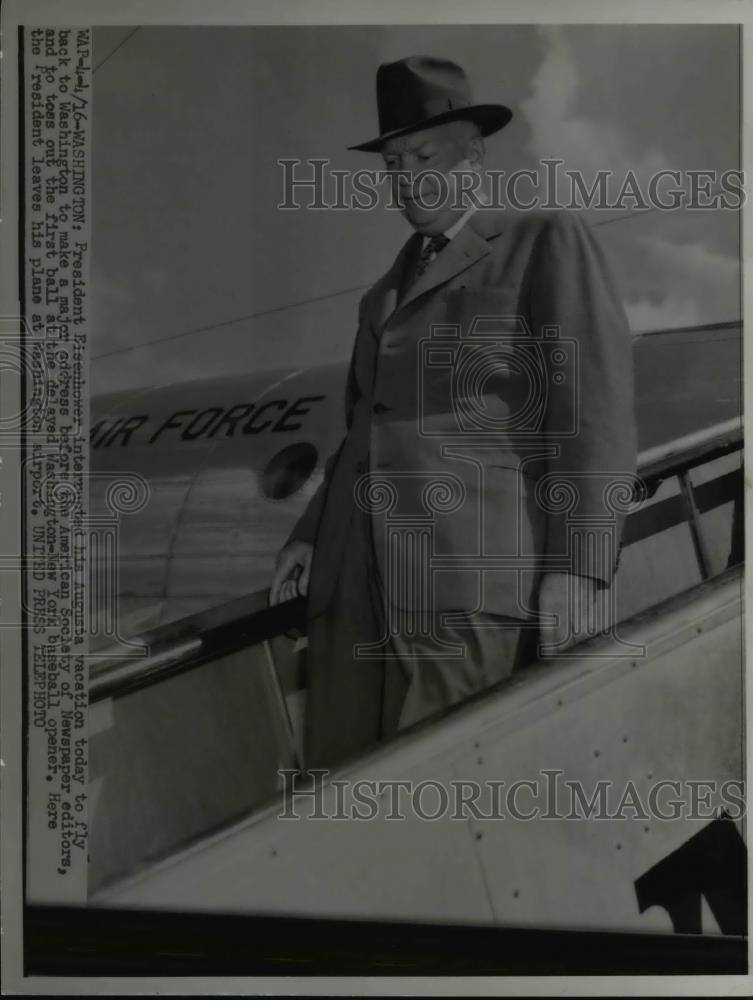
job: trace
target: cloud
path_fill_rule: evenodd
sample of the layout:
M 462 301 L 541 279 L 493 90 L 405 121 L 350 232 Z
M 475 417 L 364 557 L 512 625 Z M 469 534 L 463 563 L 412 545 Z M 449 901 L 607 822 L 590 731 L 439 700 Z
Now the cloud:
M 543 59 L 531 82 L 531 96 L 521 102 L 521 109 L 528 122 L 531 135 L 528 148 L 537 158 L 554 157 L 564 160 L 564 169 L 581 171 L 587 180 L 599 170 L 612 170 L 618 175 L 616 193 L 627 171 L 632 170 L 640 181 L 644 182 L 656 171 L 668 168 L 668 159 L 660 149 L 636 149 L 626 131 L 615 122 L 614 117 L 590 117 L 578 109 L 582 88 L 576 60 L 566 37 L 566 29 L 555 26 L 544 26 L 538 30 L 544 45 Z M 601 96 L 606 105 L 609 101 L 609 96 L 605 92 Z M 615 81 L 623 87 L 625 81 Z
M 538 29 L 542 55 L 521 108 L 530 129 L 529 150 L 539 160 L 548 157 L 564 160 L 564 169 L 580 171 L 589 189 L 598 170 L 612 171 L 607 194 L 615 199 L 629 170 L 633 173 L 645 195 L 649 178 L 658 171 L 678 167 L 672 160 L 676 136 L 671 128 L 664 130 L 665 147 L 641 138 L 640 118 L 614 112 L 626 104 L 625 56 L 612 36 L 581 32 L 571 27 L 543 26 Z M 626 309 L 633 331 L 691 325 L 735 319 L 739 316 L 740 263 L 737 255 L 726 253 L 717 244 L 730 236 L 729 221 L 718 213 L 705 214 L 692 212 L 652 213 L 644 218 L 653 231 L 647 233 L 643 224 L 634 220 L 626 230 L 620 224 L 600 232 L 617 253 L 620 283 L 624 290 Z M 614 60 L 618 69 L 610 76 L 609 67 Z
M 630 328 L 633 332 L 640 332 L 677 327 L 698 325 L 702 322 L 698 303 L 690 299 L 682 299 L 673 295 L 656 304 L 645 298 L 625 303 L 625 309 L 628 317 Z
M 634 261 L 631 278 L 634 291 L 628 293 L 625 305 L 633 331 L 734 320 L 738 318 L 740 306 L 740 264 L 737 256 L 728 256 L 699 242 L 673 243 L 660 235 L 637 237 L 631 256 Z

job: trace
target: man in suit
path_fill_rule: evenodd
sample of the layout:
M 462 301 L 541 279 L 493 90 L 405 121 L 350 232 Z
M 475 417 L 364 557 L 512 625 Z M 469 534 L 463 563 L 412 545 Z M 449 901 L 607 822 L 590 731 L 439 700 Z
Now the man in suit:
M 568 211 L 513 213 L 437 196 L 458 169 L 481 171 L 485 137 L 506 125 L 512 114 L 505 106 L 473 103 L 463 69 L 444 59 L 412 57 L 381 66 L 377 78 L 380 135 L 353 148 L 381 153 L 413 233 L 386 274 L 363 296 L 346 389 L 346 436 L 326 467 L 323 480 L 279 556 L 270 596 L 273 603 L 297 593 L 307 596 L 309 649 L 304 761 L 306 768 L 332 766 L 404 728 L 493 685 L 536 656 L 539 639 L 561 651 L 589 629 L 600 592 L 609 592 L 618 557 L 618 542 L 636 456 L 631 342 L 624 312 L 601 251 L 581 217 Z

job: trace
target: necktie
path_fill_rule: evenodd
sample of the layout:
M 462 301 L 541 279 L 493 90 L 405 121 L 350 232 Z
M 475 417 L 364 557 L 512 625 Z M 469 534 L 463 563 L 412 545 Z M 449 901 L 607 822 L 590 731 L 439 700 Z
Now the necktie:
M 431 238 L 424 246 L 421 252 L 416 268 L 416 276 L 420 277 L 442 249 L 450 242 L 447 236 L 439 235 Z

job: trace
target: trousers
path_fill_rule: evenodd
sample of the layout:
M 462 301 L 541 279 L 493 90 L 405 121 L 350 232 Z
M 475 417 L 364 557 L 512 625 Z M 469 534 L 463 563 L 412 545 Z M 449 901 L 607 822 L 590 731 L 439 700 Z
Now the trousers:
M 344 557 L 333 597 L 325 612 L 308 620 L 307 691 L 303 744 L 305 768 L 330 768 L 362 753 L 404 729 L 426 719 L 509 677 L 514 671 L 534 657 L 538 631 L 516 619 L 484 613 L 453 615 L 449 625 L 446 613 L 428 612 L 387 616 L 387 598 L 375 561 L 370 514 L 359 509 L 353 510 Z M 326 554 L 315 552 L 314 558 L 326 558 Z

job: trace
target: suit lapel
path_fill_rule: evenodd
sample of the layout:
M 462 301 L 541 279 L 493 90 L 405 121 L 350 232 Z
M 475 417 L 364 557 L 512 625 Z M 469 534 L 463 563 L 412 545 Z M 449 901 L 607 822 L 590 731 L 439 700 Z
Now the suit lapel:
M 385 275 L 375 301 L 376 317 L 374 331 L 379 338 L 384 327 L 394 315 L 415 299 L 455 276 L 491 252 L 488 239 L 499 234 L 504 226 L 504 215 L 500 212 L 488 212 L 481 210 L 473 214 L 467 222 L 430 264 L 422 275 L 410 285 L 410 277 L 417 262 L 423 242 L 421 235 L 415 232 L 404 245 L 390 270 Z
M 374 331 L 379 335 L 383 327 L 396 309 L 400 292 L 405 280 L 406 272 L 412 265 L 420 251 L 422 240 L 419 234 L 414 233 L 403 246 L 392 266 L 378 285 L 375 303 L 376 321 L 374 325 Z
M 415 279 L 400 302 L 397 308 L 402 309 L 415 299 L 450 279 L 470 266 L 491 251 L 485 239 L 476 233 L 467 222 L 450 242 L 442 250 L 421 275 Z

